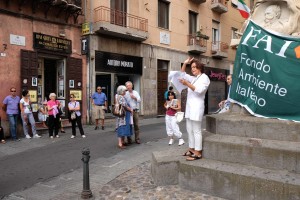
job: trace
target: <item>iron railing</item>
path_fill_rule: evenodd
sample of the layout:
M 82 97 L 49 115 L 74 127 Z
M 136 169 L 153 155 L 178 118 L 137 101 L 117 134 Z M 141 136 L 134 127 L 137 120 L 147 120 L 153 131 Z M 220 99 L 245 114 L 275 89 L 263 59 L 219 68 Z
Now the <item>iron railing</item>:
M 194 45 L 198 45 L 198 46 L 206 48 L 207 46 L 207 40 L 203 38 L 195 36 L 195 34 L 191 35 L 188 35 L 187 38 L 187 45 L 189 46 Z
M 227 7 L 228 5 L 228 0 L 212 0 L 212 2 L 211 0 L 212 4 L 219 3 Z
M 109 8 L 107 7 L 101 6 L 94 9 L 94 22 L 107 22 L 120 26 L 136 29 L 142 31 L 148 32 L 148 20 L 144 18 L 133 15 L 122 11 Z
M 214 53 L 218 53 L 216 52 L 218 51 L 225 53 L 228 53 L 229 46 L 228 43 L 223 42 L 219 41 L 215 41 L 217 42 L 212 42 L 212 51 L 213 55 Z

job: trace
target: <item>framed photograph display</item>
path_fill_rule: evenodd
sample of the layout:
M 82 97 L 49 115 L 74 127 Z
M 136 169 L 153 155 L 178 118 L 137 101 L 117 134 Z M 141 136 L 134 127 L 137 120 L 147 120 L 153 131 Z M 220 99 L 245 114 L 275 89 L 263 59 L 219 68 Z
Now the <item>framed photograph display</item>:
M 74 88 L 74 80 L 69 80 L 69 88 Z
M 38 95 L 42 95 L 42 86 L 38 86 Z
M 32 110 L 32 112 L 37 112 L 38 110 L 38 104 L 37 103 L 33 103 L 31 104 Z
M 70 90 L 70 94 L 73 94 L 75 96 L 75 100 L 77 100 L 81 101 L 82 99 L 82 91 L 80 90 Z
M 37 86 L 37 82 L 38 83 L 37 77 L 32 77 L 32 86 Z

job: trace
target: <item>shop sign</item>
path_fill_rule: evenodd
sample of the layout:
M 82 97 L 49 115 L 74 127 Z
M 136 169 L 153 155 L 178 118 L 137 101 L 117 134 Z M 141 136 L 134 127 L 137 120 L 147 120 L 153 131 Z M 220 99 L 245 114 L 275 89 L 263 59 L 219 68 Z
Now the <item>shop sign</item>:
M 25 46 L 25 37 L 23 36 L 16 35 L 10 34 L 10 44 L 22 46 Z
M 209 78 L 210 77 L 212 79 L 217 79 L 219 81 L 226 81 L 226 75 L 225 74 L 221 72 L 219 73 L 212 70 L 210 70 Z
M 81 54 L 84 55 L 88 54 L 88 38 L 84 37 L 81 39 Z
M 119 73 L 134 74 L 138 74 L 142 75 L 142 57 L 133 56 L 118 54 L 113 53 L 96 51 L 95 66 L 95 70 L 98 71 L 108 72 Z
M 88 22 L 84 23 L 82 25 L 82 35 L 86 35 L 90 33 L 90 23 Z
M 226 78 L 228 74 L 229 71 L 227 70 L 217 68 L 205 67 L 205 72 L 209 77 L 211 81 L 222 81 L 226 82 Z
M 47 50 L 65 53 L 72 53 L 72 41 L 67 39 L 56 37 L 39 33 L 33 33 L 33 42 L 34 48 L 43 50 Z

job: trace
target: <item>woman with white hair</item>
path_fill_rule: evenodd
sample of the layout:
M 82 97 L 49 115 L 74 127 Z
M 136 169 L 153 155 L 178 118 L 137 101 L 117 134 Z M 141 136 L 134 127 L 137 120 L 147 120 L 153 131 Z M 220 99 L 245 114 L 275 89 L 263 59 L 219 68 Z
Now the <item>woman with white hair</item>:
M 126 101 L 126 100 L 124 97 L 125 94 L 127 90 L 125 86 L 124 85 L 120 85 L 119 87 L 118 85 L 117 92 L 116 101 L 125 108 L 126 112 L 124 117 L 118 117 L 118 127 L 117 131 L 118 141 L 118 146 L 120 149 L 124 149 L 125 148 L 124 143 L 125 143 L 124 140 L 125 137 L 130 137 L 132 134 L 133 115 L 133 110 Z
M 47 104 L 49 119 L 48 125 L 49 129 L 49 136 L 52 140 L 53 138 L 53 129 L 55 133 L 55 135 L 54 136 L 58 138 L 59 137 L 58 133 L 60 124 L 60 120 L 59 111 L 58 109 L 60 109 L 60 103 L 57 99 L 56 101 L 56 94 L 54 93 L 50 93 L 49 97 L 50 99 L 47 103 Z

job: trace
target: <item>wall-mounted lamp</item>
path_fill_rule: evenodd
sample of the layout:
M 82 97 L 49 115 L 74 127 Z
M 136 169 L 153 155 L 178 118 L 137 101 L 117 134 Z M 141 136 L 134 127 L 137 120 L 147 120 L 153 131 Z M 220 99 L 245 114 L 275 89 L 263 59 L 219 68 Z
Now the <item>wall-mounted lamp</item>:
M 81 87 L 81 82 L 80 81 L 77 83 L 78 87 Z

